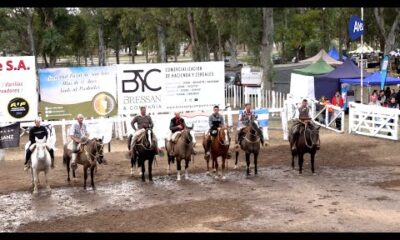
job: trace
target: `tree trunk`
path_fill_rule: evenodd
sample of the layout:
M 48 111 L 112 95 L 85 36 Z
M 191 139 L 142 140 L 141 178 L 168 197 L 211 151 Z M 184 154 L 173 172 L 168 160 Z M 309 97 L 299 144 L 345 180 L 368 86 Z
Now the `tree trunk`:
M 29 44 L 30 50 L 30 54 L 35 57 L 35 64 L 37 70 L 38 68 L 36 53 L 35 44 L 33 32 L 33 13 L 30 9 L 26 8 L 23 8 L 24 14 L 26 15 L 27 21 L 27 31 Z
M 272 75 L 273 65 L 271 61 L 273 46 L 273 34 L 274 30 L 273 25 L 273 8 L 263 8 L 263 28 L 261 48 L 262 53 L 261 56 L 261 63 L 263 70 L 263 89 L 273 89 L 272 79 Z
M 384 8 L 374 8 L 374 13 L 377 24 L 381 33 L 385 40 L 385 43 L 384 54 L 388 54 L 389 52 L 395 48 L 397 29 L 399 27 L 400 17 L 400 10 L 397 9 L 397 14 L 395 19 L 392 25 L 391 26 L 389 33 L 388 34 L 385 28 L 384 15 Z M 390 24 L 385 24 L 388 25 Z
M 206 34 L 206 42 L 204 54 L 205 54 L 205 61 L 210 61 L 210 52 L 209 41 L 209 37 L 207 32 Z
M 188 7 L 188 16 L 187 14 L 190 29 L 190 33 L 192 49 L 192 57 L 195 62 L 201 61 L 199 52 L 198 39 L 195 24 L 194 19 L 193 12 L 190 7 L 189 9 Z
M 46 53 L 43 51 L 42 55 L 43 53 L 44 64 L 45 62 L 45 67 L 48 68 L 49 66 L 49 64 L 47 60 Z
M 146 47 L 145 51 L 145 55 L 146 63 L 149 63 L 149 57 L 148 50 Z
M 228 41 L 228 45 L 231 58 L 230 59 L 230 66 L 233 68 L 237 66 L 237 52 L 236 48 L 237 44 L 237 40 L 236 37 L 231 36 L 230 40 Z
M 98 39 L 99 43 L 98 52 L 98 65 L 101 66 L 105 66 L 106 51 L 104 41 L 104 31 L 103 18 L 104 17 L 100 16 L 100 21 L 98 24 Z
M 177 62 L 178 61 L 177 58 L 179 54 L 179 43 L 176 43 L 174 49 L 174 62 Z
M 158 24 L 160 25 L 157 25 L 157 29 L 158 47 L 158 54 L 159 62 L 163 63 L 167 62 L 166 43 L 166 39 L 165 28 L 162 24 Z
M 131 52 L 132 50 L 132 61 L 133 65 L 135 62 L 136 48 L 136 43 L 131 44 L 133 45 Z

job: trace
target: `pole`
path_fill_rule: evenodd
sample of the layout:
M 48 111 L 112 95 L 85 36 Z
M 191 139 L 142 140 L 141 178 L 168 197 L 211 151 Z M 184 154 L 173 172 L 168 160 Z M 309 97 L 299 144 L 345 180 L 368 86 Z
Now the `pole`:
M 363 35 L 361 35 L 361 62 L 360 60 L 361 64 L 361 80 L 360 78 L 361 86 L 361 104 L 363 104 Z M 361 8 L 361 18 L 363 21 L 363 8 Z

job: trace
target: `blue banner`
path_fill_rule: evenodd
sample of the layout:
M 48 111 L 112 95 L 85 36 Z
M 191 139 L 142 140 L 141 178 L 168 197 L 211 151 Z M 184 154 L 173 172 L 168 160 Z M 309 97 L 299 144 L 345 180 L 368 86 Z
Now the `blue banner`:
M 348 27 L 349 37 L 350 35 L 351 40 L 354 40 L 360 37 L 360 36 L 364 34 L 364 21 L 360 18 L 356 16 L 351 16 L 350 19 Z
M 381 74 L 381 90 L 384 90 L 385 83 L 387 75 L 387 71 L 389 63 L 389 59 L 388 55 L 385 55 L 382 62 L 380 74 Z

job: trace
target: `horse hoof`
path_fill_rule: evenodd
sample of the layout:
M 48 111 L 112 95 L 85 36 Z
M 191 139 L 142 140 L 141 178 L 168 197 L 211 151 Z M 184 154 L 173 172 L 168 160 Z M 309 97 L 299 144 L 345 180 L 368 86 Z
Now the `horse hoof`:
M 37 191 L 33 191 L 33 195 L 36 196 L 38 195 L 38 191 L 36 190 Z
M 226 180 L 226 177 L 224 176 L 223 175 L 222 180 Z
M 217 175 L 215 175 L 214 178 L 217 179 L 220 177 Z
M 314 176 L 318 175 L 316 173 L 312 173 L 313 177 Z
M 237 169 L 239 167 L 236 165 L 235 164 L 234 169 Z
M 210 175 L 210 172 L 208 171 L 207 170 L 206 175 Z

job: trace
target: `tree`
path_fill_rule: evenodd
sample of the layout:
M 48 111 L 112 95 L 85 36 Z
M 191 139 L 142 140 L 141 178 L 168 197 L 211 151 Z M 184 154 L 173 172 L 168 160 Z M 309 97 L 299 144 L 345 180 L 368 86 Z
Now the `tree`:
M 262 54 L 261 57 L 261 62 L 263 70 L 263 89 L 272 89 L 272 71 L 273 67 L 271 59 L 272 59 L 273 39 L 273 34 L 274 30 L 273 25 L 273 8 L 262 8 L 263 16 L 263 31 L 261 45 Z
M 396 42 L 396 35 L 398 34 L 397 29 L 399 28 L 400 16 L 400 10 L 399 8 L 391 9 L 387 9 L 384 14 L 384 8 L 374 8 L 374 13 L 376 20 L 378 26 L 380 30 L 380 32 L 384 38 L 385 42 L 384 53 L 387 54 L 392 50 L 394 49 Z M 385 24 L 385 18 L 387 19 L 391 17 L 391 16 L 395 16 L 392 21 L 393 22 L 390 26 L 390 24 Z

